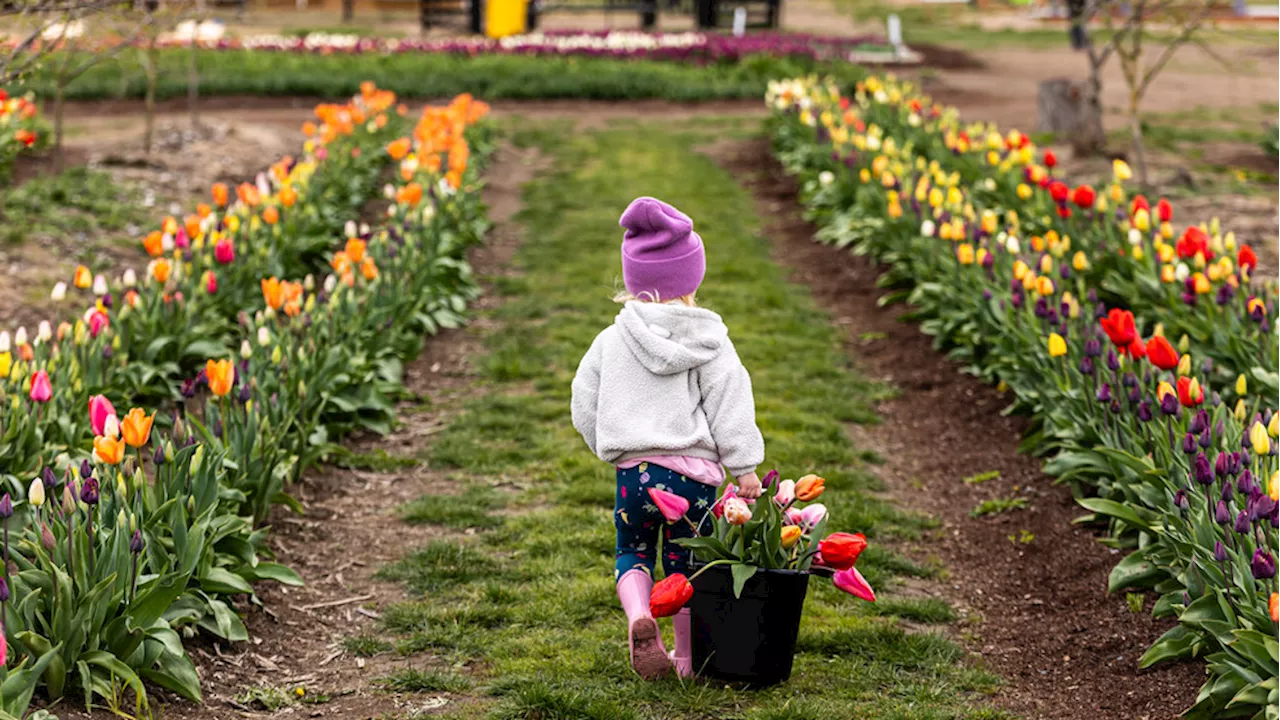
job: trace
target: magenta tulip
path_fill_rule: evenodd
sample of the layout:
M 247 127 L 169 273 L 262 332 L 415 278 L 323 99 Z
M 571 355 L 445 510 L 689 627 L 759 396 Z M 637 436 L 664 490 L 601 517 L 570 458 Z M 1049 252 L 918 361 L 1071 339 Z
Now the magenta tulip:
M 214 253 L 216 261 L 221 264 L 228 264 L 234 261 L 235 254 L 233 241 L 227 237 L 215 244 Z
M 785 521 L 788 525 L 800 526 L 803 522 L 802 512 L 797 508 L 792 507 L 787 509 L 784 513 Z
M 837 572 L 833 575 L 833 581 L 836 587 L 856 597 L 869 602 L 875 602 L 876 598 L 873 590 L 858 570 L 854 566 Z
M 675 523 L 685 516 L 689 508 L 689 501 L 685 498 L 665 490 L 650 487 L 648 494 L 668 523 Z
M 785 508 L 790 506 L 795 500 L 795 481 L 787 479 L 780 482 L 774 498 L 775 502 L 781 507 Z
M 91 427 L 95 436 L 103 436 L 105 425 L 108 417 L 117 415 L 111 402 L 104 395 L 96 395 L 89 399 L 88 407 L 91 423 Z
M 29 395 L 32 400 L 39 403 L 46 403 L 51 399 L 52 393 L 52 389 L 48 373 L 44 370 L 40 370 L 35 373 L 32 379 L 30 391 Z

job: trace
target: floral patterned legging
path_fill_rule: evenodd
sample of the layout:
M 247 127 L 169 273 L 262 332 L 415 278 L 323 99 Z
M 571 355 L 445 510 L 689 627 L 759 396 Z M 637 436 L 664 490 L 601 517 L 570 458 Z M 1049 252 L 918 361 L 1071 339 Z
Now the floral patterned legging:
M 692 537 L 697 534 L 690 522 L 683 520 L 668 524 L 648 495 L 648 488 L 658 488 L 689 499 L 690 507 L 686 517 L 704 530 L 710 527 L 709 511 L 715 500 L 716 489 L 709 485 L 695 481 L 667 468 L 649 463 L 642 463 L 634 467 L 617 470 L 617 484 L 614 519 L 617 532 L 615 581 L 630 570 L 641 569 L 653 577 L 660 532 L 662 537 L 662 561 L 665 574 L 682 573 L 688 575 L 692 553 L 674 543 L 675 539 Z

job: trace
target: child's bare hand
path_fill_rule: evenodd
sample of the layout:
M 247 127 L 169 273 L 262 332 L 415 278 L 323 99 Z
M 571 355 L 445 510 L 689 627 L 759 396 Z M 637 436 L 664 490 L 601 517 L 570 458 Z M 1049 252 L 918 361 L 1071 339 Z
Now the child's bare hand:
M 737 495 L 745 499 L 757 499 L 762 493 L 762 486 L 760 480 L 755 472 L 752 472 L 737 478 L 738 484 Z

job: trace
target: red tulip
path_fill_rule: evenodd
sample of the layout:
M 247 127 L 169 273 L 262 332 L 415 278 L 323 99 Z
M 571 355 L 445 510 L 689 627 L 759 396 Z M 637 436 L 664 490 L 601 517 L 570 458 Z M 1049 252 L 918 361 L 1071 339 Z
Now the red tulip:
M 871 602 L 875 602 L 876 598 L 873 590 L 858 570 L 852 567 L 836 572 L 832 580 L 836 587 L 861 599 Z
M 1051 182 L 1048 189 L 1052 199 L 1056 202 L 1062 203 L 1066 201 L 1070 192 L 1067 186 L 1063 183 L 1059 181 Z
M 1117 347 L 1124 348 L 1133 342 L 1137 335 L 1133 313 L 1113 307 L 1108 313 L 1107 317 L 1101 318 L 1100 323 L 1108 336 Z
M 107 315 L 99 310 L 90 315 L 89 320 L 89 328 L 91 337 L 96 338 L 109 324 L 109 319 Z
M 1096 199 L 1096 194 L 1093 188 L 1088 185 L 1082 185 L 1077 187 L 1072 191 L 1071 200 L 1074 204 L 1082 209 L 1087 209 L 1092 208 Z
M 1153 336 L 1147 343 L 1147 357 L 1152 364 L 1163 370 L 1168 371 L 1177 367 L 1179 360 L 1179 355 L 1167 339 L 1161 336 Z
M 1145 196 L 1139 194 L 1134 197 L 1130 210 L 1130 216 L 1135 215 L 1139 209 L 1147 210 L 1150 214 L 1150 206 Z
M 1055 155 L 1051 150 L 1046 150 L 1044 154 L 1044 164 L 1049 168 L 1054 168 L 1057 164 L 1057 160 Z
M 52 393 L 52 389 L 50 379 L 46 370 L 41 370 L 36 372 L 32 379 L 29 395 L 31 400 L 41 403 L 47 402 L 51 399 Z
M 1212 259 L 1213 254 L 1208 245 L 1208 236 L 1199 228 L 1195 226 L 1189 226 L 1176 244 L 1176 251 L 1178 256 L 1184 259 L 1194 258 L 1197 253 L 1201 253 L 1206 260 Z
M 215 245 L 214 252 L 215 258 L 219 264 L 228 264 L 234 261 L 235 254 L 234 249 L 234 244 L 230 238 L 224 238 Z
M 676 573 L 668 576 L 654 585 L 651 592 L 650 605 L 651 614 L 656 618 L 673 616 L 687 603 L 694 593 L 694 589 L 684 574 Z
M 1148 350 L 1141 337 L 1135 335 L 1135 339 L 1128 346 L 1120 347 L 1119 349 L 1121 353 L 1130 355 L 1136 360 L 1146 358 Z
M 1256 254 L 1249 244 L 1244 244 L 1239 249 L 1237 257 L 1237 264 L 1241 267 L 1246 267 L 1251 274 L 1258 264 L 1258 260 Z
M 838 532 L 830 535 L 820 541 L 819 547 L 825 566 L 841 570 L 853 567 L 862 551 L 866 548 L 867 542 L 863 533 L 853 534 Z
M 1060 217 L 1064 219 L 1068 218 L 1073 214 L 1070 208 L 1064 204 L 1057 206 L 1057 213 Z
M 1204 393 L 1197 379 L 1185 377 L 1178 377 L 1176 387 L 1179 400 L 1182 405 L 1189 408 L 1198 406 L 1202 404 L 1204 400 Z
M 1156 206 L 1156 214 L 1161 222 L 1171 222 L 1173 211 L 1171 205 L 1168 200 L 1162 197 L 1158 202 Z

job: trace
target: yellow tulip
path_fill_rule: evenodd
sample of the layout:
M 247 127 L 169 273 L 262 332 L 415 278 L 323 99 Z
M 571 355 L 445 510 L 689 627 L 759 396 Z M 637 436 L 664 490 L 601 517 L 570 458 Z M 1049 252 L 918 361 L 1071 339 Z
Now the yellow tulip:
M 1150 229 L 1150 216 L 1148 211 L 1144 208 L 1140 208 L 1134 213 L 1133 220 L 1133 226 L 1144 233 Z
M 973 246 L 968 243 L 962 243 L 957 248 L 957 258 L 959 263 L 963 265 L 969 265 L 974 263 L 975 259 L 975 252 Z
M 1051 256 L 1045 255 L 1047 256 L 1042 257 L 1039 264 L 1041 273 L 1046 274 L 1053 272 L 1053 260 Z
M 1020 280 L 1031 270 L 1024 261 L 1019 260 L 1015 262 L 1013 269 L 1013 275 L 1015 279 Z
M 1162 401 L 1166 395 L 1173 394 L 1176 398 L 1176 392 L 1173 386 L 1166 381 L 1161 381 L 1158 385 L 1156 394 L 1157 400 Z
M 1191 372 L 1191 357 L 1190 353 L 1184 353 L 1178 362 L 1177 369 L 1178 376 L 1188 376 Z
M 1237 401 L 1237 404 L 1234 409 L 1233 414 L 1237 421 L 1243 423 L 1247 416 L 1247 408 L 1243 399 Z
M 1062 336 L 1055 332 L 1050 334 L 1048 341 L 1048 349 L 1051 357 L 1059 357 L 1064 356 L 1067 352 L 1066 342 Z
M 1072 262 L 1072 266 L 1076 271 L 1081 272 L 1087 270 L 1089 266 L 1088 257 L 1083 251 L 1077 251 L 1073 257 Z
M 1042 296 L 1049 296 L 1053 295 L 1055 289 L 1052 281 L 1049 277 L 1041 275 L 1036 281 L 1036 292 Z
M 1242 372 L 1238 377 L 1235 384 L 1235 390 L 1237 394 L 1242 396 L 1247 393 L 1247 382 L 1246 377 Z
M 1280 502 L 1280 470 L 1273 471 L 1273 472 L 1268 485 L 1268 493 L 1272 500 L 1275 501 Z
M 1268 436 L 1267 430 L 1260 422 L 1256 422 L 1250 427 L 1249 440 L 1256 455 L 1264 456 L 1270 453 L 1270 439 Z
M 1024 183 L 1020 183 L 1017 187 L 1017 195 L 1020 200 L 1028 200 L 1032 195 L 1032 189 Z
M 1115 178 L 1119 181 L 1126 181 L 1132 178 L 1132 171 L 1129 165 L 1123 160 L 1117 159 L 1113 161 L 1113 171 Z
M 870 182 L 871 177 L 870 172 L 867 168 L 864 168 L 859 171 L 859 178 L 861 183 L 865 184 Z
M 12 354 L 9 352 L 0 353 L 0 379 L 4 379 L 9 377 L 13 365 L 12 358 Z
M 790 549 L 796 545 L 802 535 L 802 531 L 800 527 L 792 525 L 783 527 L 781 531 L 781 546 L 785 549 Z
M 1280 434 L 1280 413 L 1273 413 L 1271 420 L 1267 427 L 1268 433 L 1272 438 L 1277 438 Z

